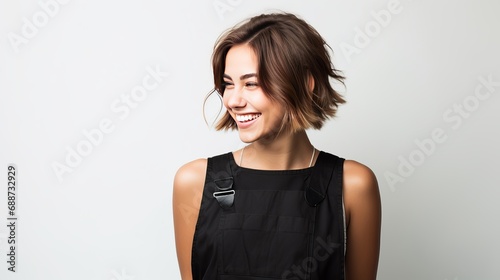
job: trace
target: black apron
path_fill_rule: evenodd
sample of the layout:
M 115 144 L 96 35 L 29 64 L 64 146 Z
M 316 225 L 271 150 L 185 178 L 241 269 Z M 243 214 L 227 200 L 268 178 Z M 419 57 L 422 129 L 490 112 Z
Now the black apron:
M 342 180 L 344 159 L 321 151 L 314 167 L 296 170 L 258 170 L 240 167 L 235 163 L 232 153 L 225 154 L 209 158 L 202 200 L 193 241 L 192 256 L 192 272 L 194 280 L 203 279 L 240 280 L 303 279 L 317 280 L 324 279 L 344 279 L 344 219 L 342 199 Z

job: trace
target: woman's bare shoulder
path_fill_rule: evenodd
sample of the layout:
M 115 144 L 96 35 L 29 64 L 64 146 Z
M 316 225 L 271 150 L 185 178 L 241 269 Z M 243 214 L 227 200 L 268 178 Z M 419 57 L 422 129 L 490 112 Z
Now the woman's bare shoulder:
M 173 211 L 176 247 L 180 270 L 183 279 L 192 279 L 191 272 L 191 253 L 193 238 L 198 217 L 202 196 L 207 165 L 207 159 L 198 159 L 182 165 L 176 173 L 174 180 L 173 195 Z
M 373 171 L 366 166 L 358 162 L 351 160 L 346 160 L 344 164 L 344 181 L 343 186 L 346 216 L 347 232 L 346 275 L 349 279 L 375 279 L 377 271 L 380 248 L 381 218 L 381 203 L 378 185 L 376 177 Z
M 357 213 L 366 213 L 369 215 L 379 216 L 381 209 L 381 203 L 379 189 L 377 179 L 374 173 L 370 168 L 363 164 L 353 160 L 346 160 L 344 163 L 343 186 L 343 194 L 348 224 L 351 217 Z
M 174 190 L 176 189 L 182 191 L 187 189 L 191 190 L 194 188 L 198 188 L 204 185 L 205 175 L 207 167 L 207 158 L 200 158 L 187 163 L 181 166 L 177 171 L 174 178 Z
M 374 173 L 370 168 L 363 164 L 353 160 L 345 160 L 344 165 L 344 191 L 358 193 L 358 194 L 367 193 L 367 194 L 375 192 L 378 193 L 378 185 L 376 177 Z

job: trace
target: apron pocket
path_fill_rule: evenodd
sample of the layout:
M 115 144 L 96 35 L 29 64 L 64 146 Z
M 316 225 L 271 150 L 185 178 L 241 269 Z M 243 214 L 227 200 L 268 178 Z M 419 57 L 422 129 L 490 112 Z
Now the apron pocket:
M 228 213 L 224 217 L 220 227 L 221 232 L 219 240 L 219 266 L 223 275 L 232 275 L 236 277 L 243 277 L 254 276 L 258 279 L 281 279 L 283 274 L 291 270 L 293 266 L 300 265 L 308 256 L 309 244 L 312 228 L 308 223 L 307 219 L 299 217 L 291 217 Z M 254 279 L 252 278 L 230 278 L 234 279 Z

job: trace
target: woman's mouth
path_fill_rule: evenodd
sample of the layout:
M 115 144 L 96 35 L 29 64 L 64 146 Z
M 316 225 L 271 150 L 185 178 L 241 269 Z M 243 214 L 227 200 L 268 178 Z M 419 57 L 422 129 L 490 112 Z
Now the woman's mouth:
M 236 114 L 236 120 L 241 123 L 249 122 L 254 120 L 261 116 L 261 114 L 259 113 L 255 114 Z

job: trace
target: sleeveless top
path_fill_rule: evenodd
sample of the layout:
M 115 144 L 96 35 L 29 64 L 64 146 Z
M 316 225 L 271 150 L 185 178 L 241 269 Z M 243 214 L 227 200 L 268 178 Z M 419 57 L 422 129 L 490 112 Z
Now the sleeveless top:
M 324 279 L 344 279 L 344 248 L 345 244 L 344 219 L 342 193 L 343 159 L 325 152 L 320 152 L 315 165 L 309 168 L 294 170 L 260 170 L 238 167 L 231 152 L 208 159 L 205 182 L 199 214 L 194 235 L 191 262 L 193 279 L 248 280 L 299 279 L 319 280 Z

